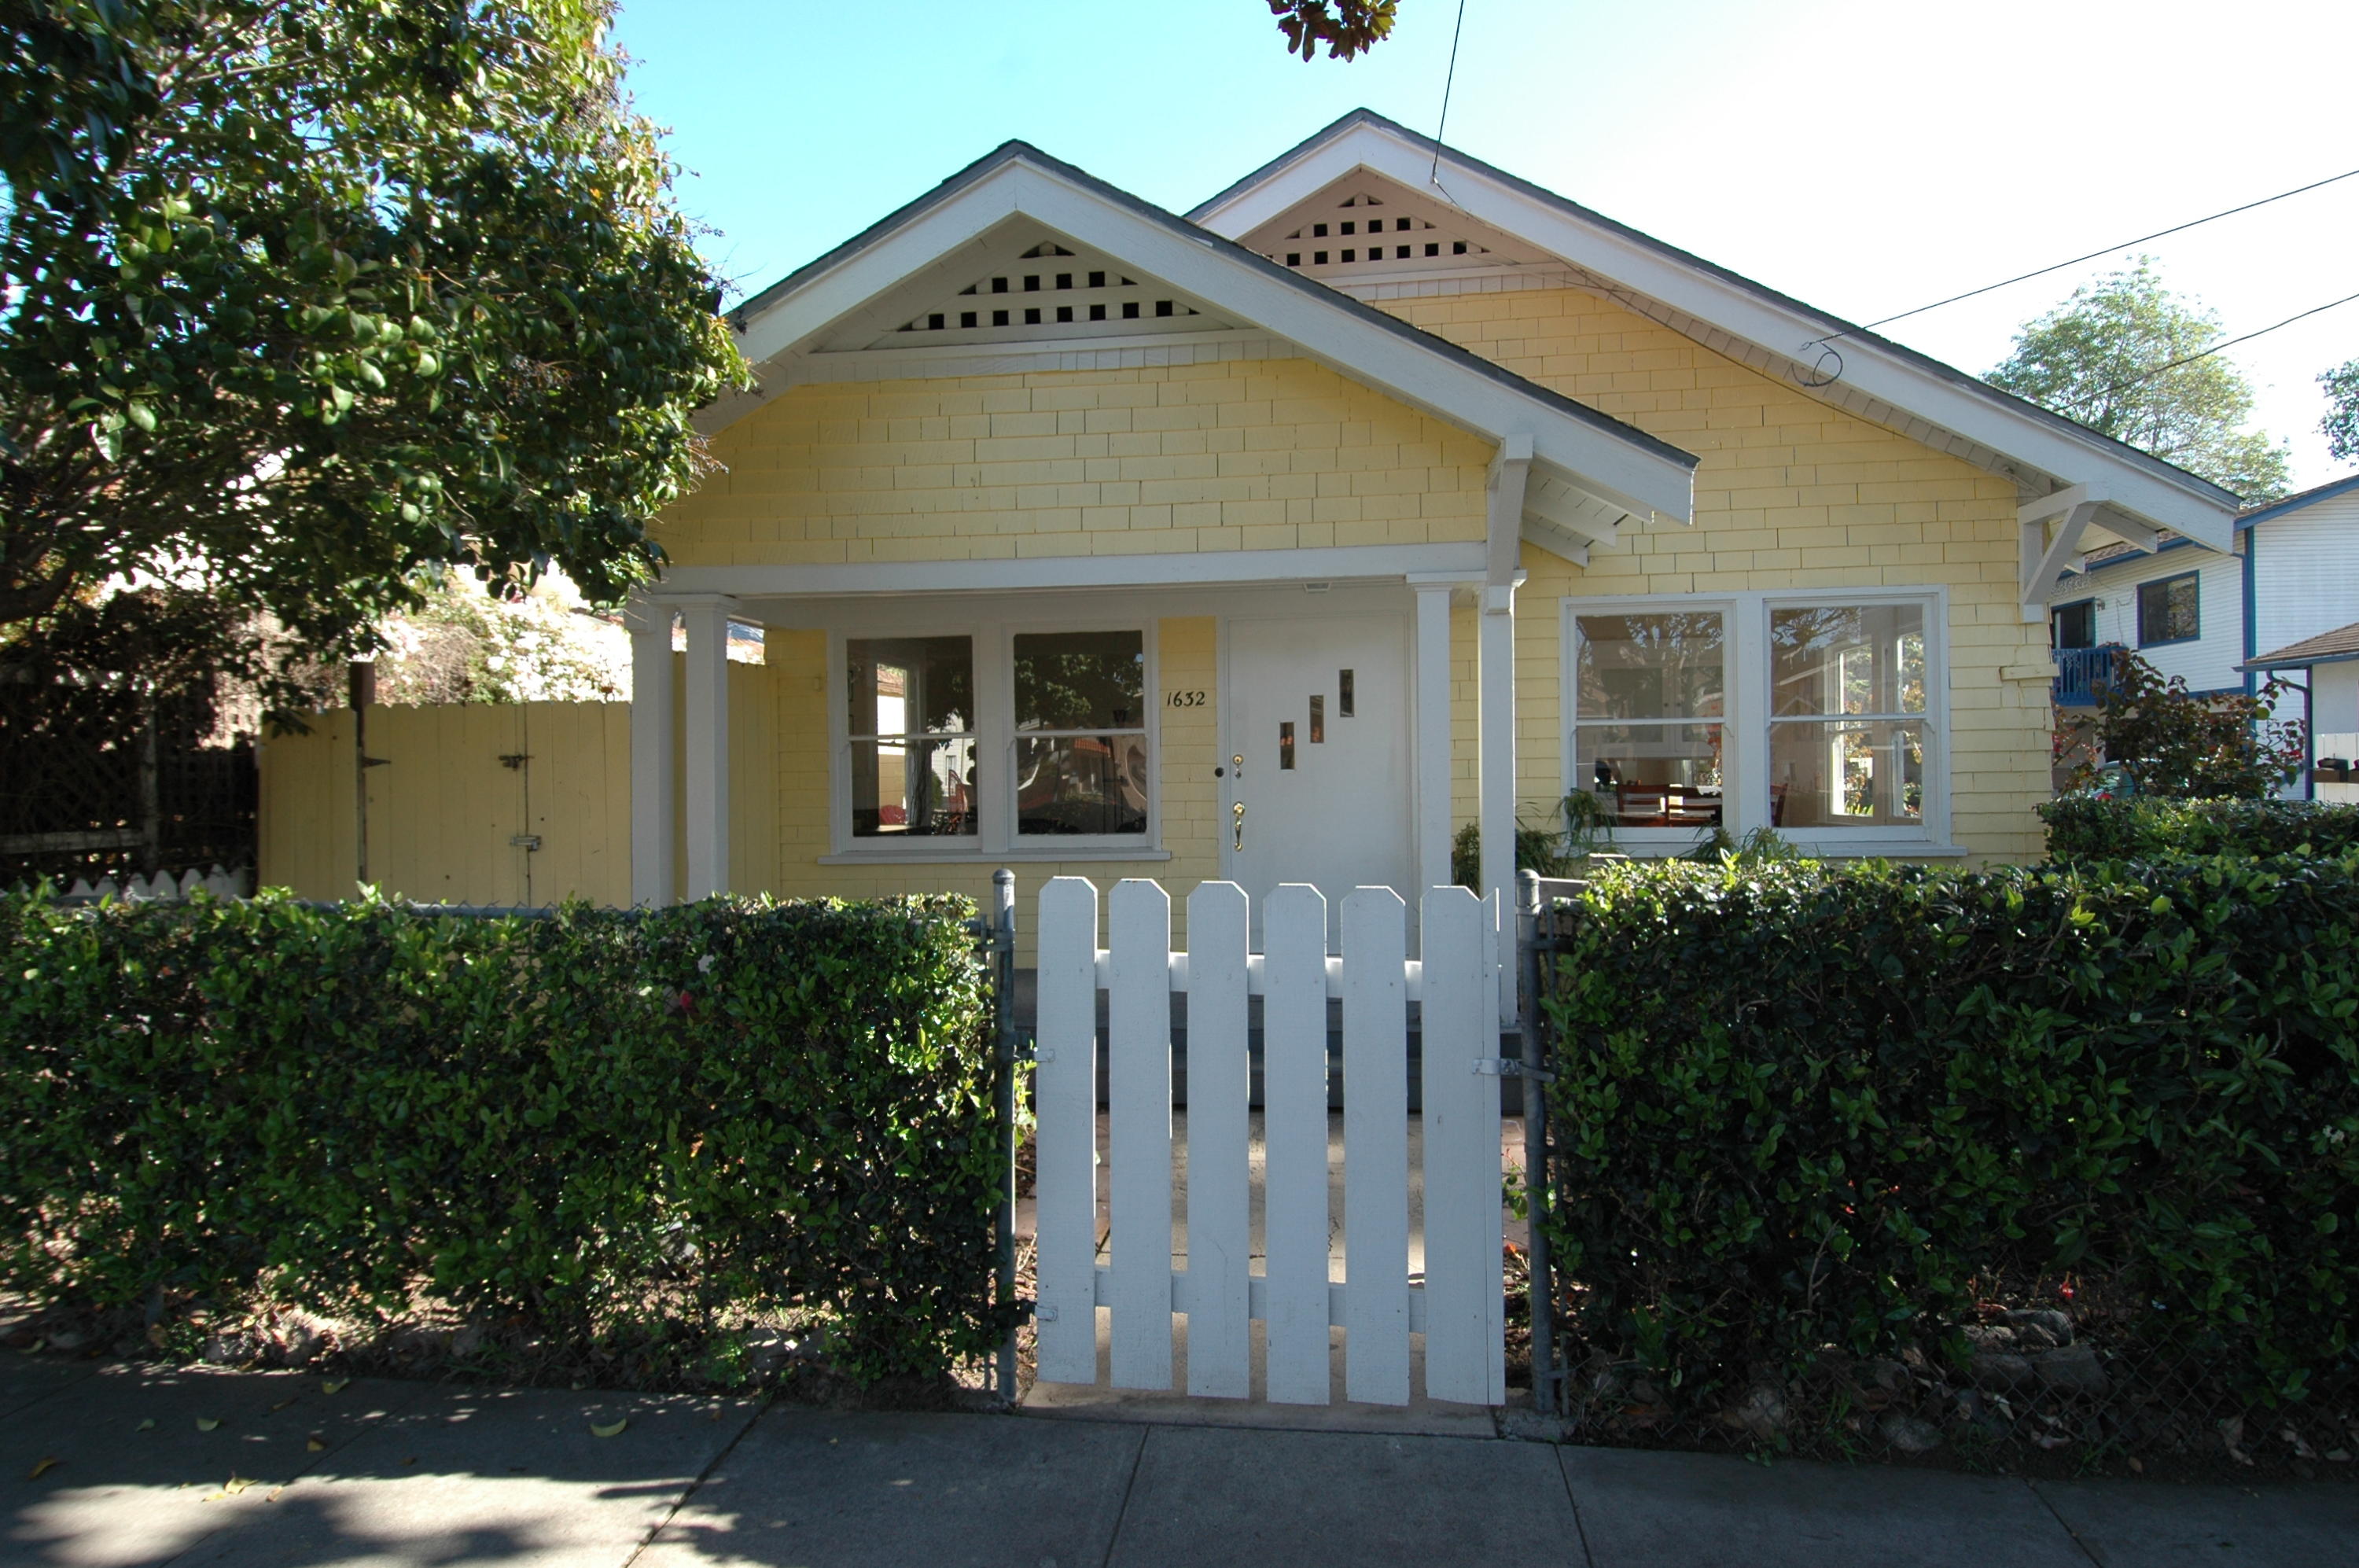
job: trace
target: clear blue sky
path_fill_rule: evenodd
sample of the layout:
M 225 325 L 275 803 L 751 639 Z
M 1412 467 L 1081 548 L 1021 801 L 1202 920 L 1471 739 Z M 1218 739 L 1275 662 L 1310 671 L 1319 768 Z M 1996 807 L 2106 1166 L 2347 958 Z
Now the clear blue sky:
M 1446 140 L 1609 214 L 1846 318 L 1862 321 L 2359 165 L 2351 61 L 2359 59 L 2359 5 L 2022 0 L 1907 5 L 1886 0 L 1469 1 Z M 626 0 L 617 27 L 640 108 L 669 129 L 684 207 L 710 228 L 707 254 L 745 291 L 791 271 L 1011 136 L 1025 139 L 1159 204 L 1182 212 L 1353 107 L 1365 105 L 1430 133 L 1440 112 L 1456 0 L 1404 0 L 1394 38 L 1352 63 L 1288 58 L 1263 0 L 1189 0 L 1176 4 L 811 4 L 805 0 Z M 2359 179 L 2150 246 L 2171 285 L 2212 307 L 2234 334 L 2359 289 Z M 2313 428 L 2324 408 L 2314 375 L 2359 354 L 2359 302 L 2234 352 L 2261 395 L 2258 424 L 2292 441 L 2298 485 L 2337 475 Z M 2116 262 L 2102 261 L 1894 326 L 1893 335 L 1973 372 L 2004 356 L 2014 326 Z

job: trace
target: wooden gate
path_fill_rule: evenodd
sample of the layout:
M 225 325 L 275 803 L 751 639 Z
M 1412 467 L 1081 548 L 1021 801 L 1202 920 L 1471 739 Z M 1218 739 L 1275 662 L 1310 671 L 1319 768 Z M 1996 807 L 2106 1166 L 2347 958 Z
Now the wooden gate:
M 1119 1388 L 1172 1388 L 1174 1314 L 1187 1317 L 1187 1393 L 1250 1398 L 1252 1323 L 1264 1323 L 1266 1398 L 1277 1403 L 1329 1403 L 1332 1325 L 1343 1327 L 1347 1399 L 1400 1406 L 1411 1398 L 1411 1335 L 1423 1335 L 1425 1392 L 1432 1399 L 1493 1406 L 1505 1401 L 1496 948 L 1491 908 L 1462 888 L 1434 888 L 1422 903 L 1421 961 L 1406 958 L 1406 905 L 1390 888 L 1359 888 L 1343 901 L 1341 958 L 1328 956 L 1326 898 L 1309 885 L 1276 888 L 1263 909 L 1265 953 L 1250 953 L 1247 895 L 1233 883 L 1202 883 L 1187 899 L 1189 952 L 1171 952 L 1170 897 L 1153 880 L 1122 880 L 1108 898 L 1109 948 L 1098 948 L 1098 889 L 1085 878 L 1056 877 L 1039 894 L 1037 1075 L 1038 1376 L 1051 1381 L 1094 1383 L 1099 1377 L 1096 1308 L 1109 1310 L 1111 1383 Z M 1345 1278 L 1331 1279 L 1328 1000 L 1342 999 Z M 1420 1004 L 1425 1272 L 1420 1285 L 1409 1271 L 1408 1004 Z M 1171 995 L 1187 995 L 1186 1268 L 1174 1267 Z M 1248 997 L 1263 998 L 1264 1270 L 1251 1269 Z M 1098 1259 L 1096 1025 L 1098 992 L 1108 995 L 1106 1258 Z

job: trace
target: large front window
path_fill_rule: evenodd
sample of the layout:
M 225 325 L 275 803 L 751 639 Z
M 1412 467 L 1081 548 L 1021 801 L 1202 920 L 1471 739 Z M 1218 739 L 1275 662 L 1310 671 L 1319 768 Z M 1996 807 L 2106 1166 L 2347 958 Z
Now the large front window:
M 1017 830 L 1022 835 L 1142 834 L 1147 831 L 1149 786 L 1143 635 L 1137 631 L 1018 634 L 1013 639 Z
M 969 835 L 976 833 L 977 778 L 972 640 L 964 636 L 850 640 L 846 648 L 850 691 L 852 830 L 854 838 Z
M 1716 608 L 1616 615 L 1580 615 L 1574 618 L 1576 696 L 1575 783 L 1599 794 L 1616 823 L 1631 828 L 1713 826 L 1723 819 L 1726 697 L 1726 616 Z
M 1925 612 L 1921 603 L 1771 608 L 1769 616 L 1771 820 L 1783 828 L 1920 825 L 1924 811 L 1927 691 Z

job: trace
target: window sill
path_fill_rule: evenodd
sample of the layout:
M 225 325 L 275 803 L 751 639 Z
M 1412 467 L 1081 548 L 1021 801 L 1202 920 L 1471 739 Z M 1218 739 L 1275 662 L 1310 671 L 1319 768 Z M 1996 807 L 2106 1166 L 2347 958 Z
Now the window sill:
M 1169 850 L 1145 844 L 1135 847 L 1094 844 L 1057 847 L 1027 845 L 992 851 L 978 847 L 967 850 L 889 848 L 833 853 L 818 857 L 819 866 L 903 865 L 938 865 L 1116 862 L 1168 862 L 1174 857 Z
M 1971 853 L 1966 847 L 1920 837 L 1908 838 L 1856 836 L 1843 833 L 1813 835 L 1777 829 L 1781 839 L 1800 855 L 1816 859 L 1871 859 L 1925 860 L 1962 858 Z M 1639 839 L 1628 838 L 1601 846 L 1602 852 L 1635 859 L 1673 859 L 1694 853 L 1710 836 L 1681 832 L 1675 837 Z

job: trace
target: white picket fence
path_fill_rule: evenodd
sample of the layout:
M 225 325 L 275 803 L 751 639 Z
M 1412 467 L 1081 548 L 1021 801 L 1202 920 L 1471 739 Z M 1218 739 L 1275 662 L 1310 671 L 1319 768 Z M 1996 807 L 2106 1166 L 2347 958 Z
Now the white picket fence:
M 1086 878 L 1056 877 L 1039 894 L 1037 1057 L 1038 1374 L 1050 1382 L 1097 1381 L 1096 1308 L 1109 1310 L 1111 1383 L 1119 1388 L 1171 1389 L 1174 1314 L 1187 1315 L 1187 1393 L 1228 1398 L 1251 1397 L 1250 1323 L 1265 1323 L 1266 1399 L 1278 1403 L 1327 1404 L 1331 1398 L 1331 1324 L 1343 1327 L 1347 1399 L 1402 1406 L 1411 1398 L 1411 1334 L 1423 1334 L 1425 1389 L 1430 1399 L 1496 1406 L 1505 1395 L 1496 939 L 1490 907 L 1463 888 L 1433 888 L 1422 900 L 1421 961 L 1406 958 L 1406 905 L 1390 888 L 1360 888 L 1343 901 L 1341 958 L 1328 956 L 1326 898 L 1308 885 L 1278 887 L 1264 908 L 1265 953 L 1250 953 L 1248 896 L 1233 883 L 1202 883 L 1187 898 L 1189 952 L 1171 952 L 1170 896 L 1153 880 L 1122 880 L 1109 895 L 1109 949 L 1098 949 L 1098 890 Z M 1425 1280 L 1413 1285 L 1409 1269 L 1406 1008 L 1421 1003 Z M 1345 1280 L 1331 1281 L 1327 1000 L 1343 998 Z M 1265 1272 L 1251 1271 L 1248 996 L 1264 997 Z M 1174 1268 L 1170 994 L 1187 994 L 1186 1269 Z M 1096 993 L 1108 992 L 1108 1263 L 1096 1262 Z
M 159 871 L 152 879 L 136 872 L 121 886 L 111 877 L 103 877 L 94 886 L 78 877 L 64 896 L 75 899 L 116 898 L 130 901 L 179 901 L 201 890 L 218 898 L 241 898 L 251 895 L 251 872 L 243 866 L 234 871 L 217 865 L 207 874 L 191 867 L 176 879 L 170 873 Z

